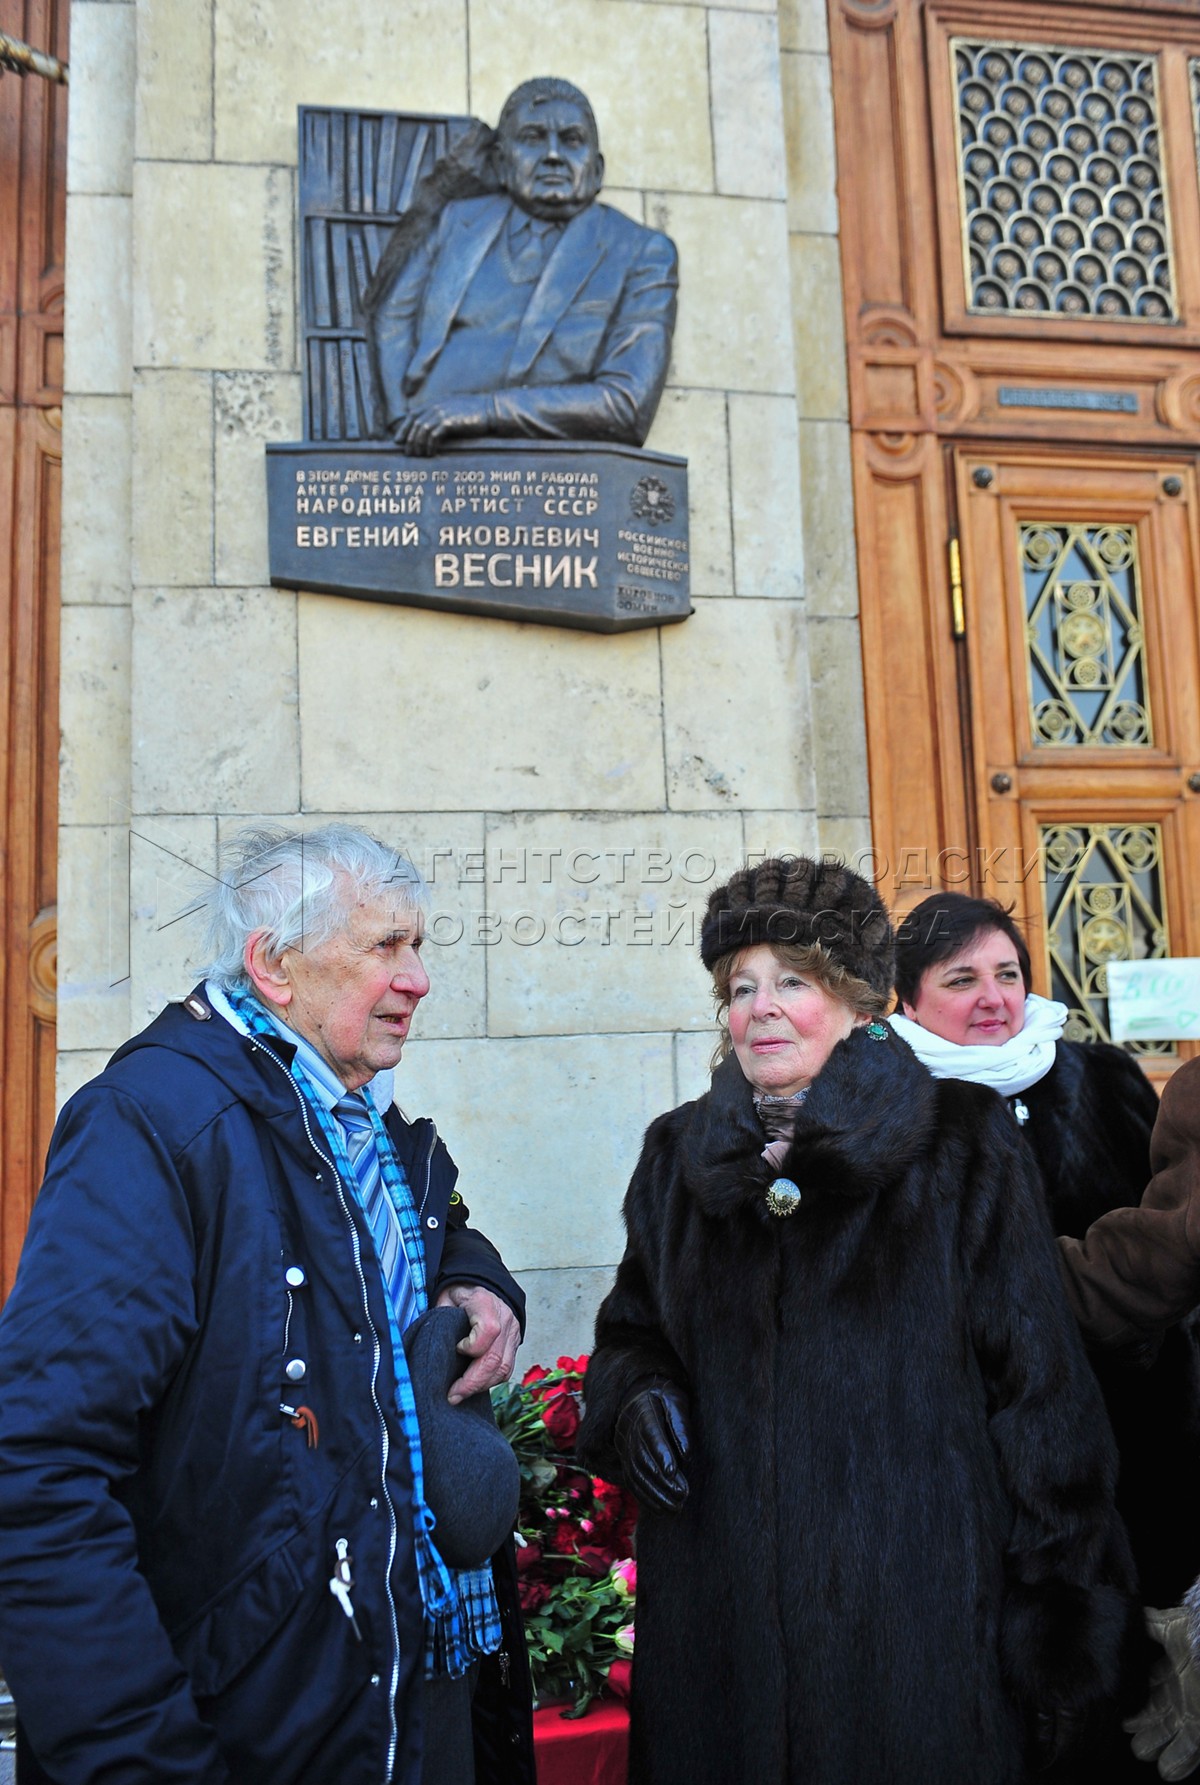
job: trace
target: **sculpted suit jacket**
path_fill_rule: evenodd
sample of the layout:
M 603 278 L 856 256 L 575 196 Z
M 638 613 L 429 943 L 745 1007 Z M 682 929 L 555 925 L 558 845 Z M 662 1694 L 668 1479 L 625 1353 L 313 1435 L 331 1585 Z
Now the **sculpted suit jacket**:
M 565 226 L 534 288 L 505 367 L 490 367 L 480 386 L 492 390 L 495 434 L 609 440 L 640 445 L 646 436 L 666 378 L 676 306 L 677 255 L 668 237 L 594 202 Z M 471 282 L 507 220 L 513 203 L 505 193 L 447 203 L 436 229 L 411 255 L 374 311 L 372 331 L 386 422 L 390 429 L 420 395 L 423 383 L 445 345 Z M 487 356 L 487 336 L 480 330 L 480 355 Z

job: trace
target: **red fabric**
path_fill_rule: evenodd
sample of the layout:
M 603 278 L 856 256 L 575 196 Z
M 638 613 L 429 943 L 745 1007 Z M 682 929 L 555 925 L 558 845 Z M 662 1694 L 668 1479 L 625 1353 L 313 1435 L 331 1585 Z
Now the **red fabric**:
M 607 1700 L 593 1703 L 581 1719 L 565 1719 L 557 1706 L 544 1707 L 534 1713 L 534 1739 L 538 1785 L 626 1785 L 628 1758 L 628 1709 L 623 1703 Z

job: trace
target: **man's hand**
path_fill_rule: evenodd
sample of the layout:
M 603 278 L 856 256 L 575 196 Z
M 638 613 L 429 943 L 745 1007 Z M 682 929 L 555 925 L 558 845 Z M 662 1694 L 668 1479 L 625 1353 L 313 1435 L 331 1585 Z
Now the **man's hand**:
M 1146 1608 L 1146 1629 L 1167 1651 L 1151 1672 L 1151 1698 L 1141 1713 L 1125 1722 L 1124 1728 L 1133 1736 L 1132 1751 L 1139 1761 L 1157 1760 L 1157 1769 L 1162 1780 L 1174 1782 L 1189 1778 L 1200 1763 L 1200 1671 L 1190 1643 L 1188 1611 L 1183 1605 L 1164 1611 Z
M 447 1288 L 438 1296 L 436 1306 L 462 1308 L 467 1312 L 471 1323 L 470 1333 L 458 1344 L 458 1351 L 474 1360 L 451 1387 L 447 1400 L 453 1405 L 508 1380 L 512 1372 L 520 1339 L 520 1325 L 511 1307 L 493 1292 L 483 1287 L 458 1284 Z
M 393 439 L 405 452 L 417 456 L 429 456 L 446 438 L 485 435 L 493 425 L 492 405 L 487 395 L 463 394 L 419 405 L 408 411 L 392 428 Z

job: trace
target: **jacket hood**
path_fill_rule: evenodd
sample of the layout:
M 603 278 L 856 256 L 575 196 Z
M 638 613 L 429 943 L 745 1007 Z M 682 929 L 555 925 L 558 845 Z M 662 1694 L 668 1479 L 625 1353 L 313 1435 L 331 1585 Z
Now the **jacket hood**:
M 110 1059 L 108 1071 L 147 1049 L 164 1049 L 199 1063 L 228 1089 L 235 1098 L 266 1116 L 294 1113 L 297 1105 L 286 1070 L 296 1050 L 281 1036 L 268 1042 L 241 1034 L 209 1004 L 202 981 L 185 999 L 167 1005 L 144 1030 L 122 1045 Z M 264 1056 L 269 1049 L 280 1065 L 276 1065 Z
M 105 1072 L 119 1075 L 123 1061 L 145 1066 L 149 1050 L 161 1050 L 199 1065 L 222 1088 L 224 1102 L 239 1102 L 272 1124 L 272 1132 L 297 1155 L 307 1156 L 313 1146 L 295 1083 L 288 1070 L 296 1049 L 282 1035 L 251 1038 L 241 1033 L 210 1005 L 202 981 L 185 999 L 167 1006 L 146 1028 L 114 1053 Z M 428 1118 L 407 1119 L 394 1105 L 382 1114 L 405 1171 L 410 1175 L 430 1159 L 437 1138 L 435 1126 Z M 170 1095 L 171 1074 L 159 1071 L 153 1074 L 162 1095 Z M 195 1112 L 198 1127 L 214 1112 L 197 1104 Z
M 716 1069 L 710 1091 L 694 1105 L 679 1142 L 685 1181 L 706 1212 L 718 1217 L 731 1215 L 744 1205 L 754 1205 L 770 1220 L 762 1195 L 777 1176 L 791 1177 L 801 1188 L 819 1178 L 824 1189 L 847 1196 L 867 1196 L 901 1173 L 927 1149 L 936 1120 L 938 1092 L 933 1080 L 909 1047 L 888 1027 L 885 1039 L 875 1039 L 861 1026 L 836 1045 L 799 1111 L 792 1145 L 780 1169 L 772 1168 L 762 1156 L 765 1137 L 753 1104 L 752 1089 L 733 1054 Z

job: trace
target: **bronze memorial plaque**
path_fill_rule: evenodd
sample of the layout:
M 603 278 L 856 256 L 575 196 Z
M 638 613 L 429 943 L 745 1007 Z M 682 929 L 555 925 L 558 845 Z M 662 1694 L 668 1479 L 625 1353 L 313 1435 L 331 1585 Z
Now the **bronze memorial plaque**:
M 478 120 L 301 108 L 300 170 L 305 440 L 267 446 L 271 581 L 280 586 L 606 631 L 648 626 L 689 616 L 687 461 L 643 448 L 666 379 L 676 307 L 678 258 L 670 238 L 599 202 L 604 163 L 587 97 L 564 80 L 524 82 L 506 101 L 495 131 Z

